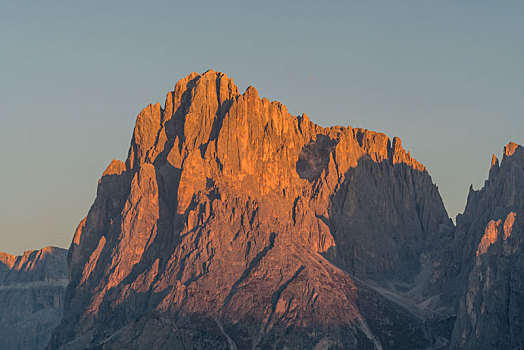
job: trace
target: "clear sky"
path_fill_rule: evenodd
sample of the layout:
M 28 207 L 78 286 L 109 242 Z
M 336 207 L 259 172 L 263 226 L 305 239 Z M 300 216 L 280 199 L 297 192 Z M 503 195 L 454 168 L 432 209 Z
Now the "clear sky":
M 16 253 L 49 245 L 68 247 L 77 224 L 86 214 L 95 197 L 98 177 L 113 158 L 125 159 L 136 115 L 148 103 L 162 102 L 177 80 L 194 71 L 201 73 L 210 68 L 224 72 L 235 80 L 242 92 L 248 85 L 254 85 L 262 96 L 284 103 L 293 114 L 307 113 L 311 120 L 323 126 L 339 125 L 368 128 L 401 138 L 406 149 L 427 167 L 443 198 L 451 217 L 463 211 L 469 186 L 479 189 L 487 176 L 492 153 L 500 156 L 503 146 L 510 141 L 524 143 L 524 1 L 425 1 L 235 1 L 0 1 L 0 251 Z

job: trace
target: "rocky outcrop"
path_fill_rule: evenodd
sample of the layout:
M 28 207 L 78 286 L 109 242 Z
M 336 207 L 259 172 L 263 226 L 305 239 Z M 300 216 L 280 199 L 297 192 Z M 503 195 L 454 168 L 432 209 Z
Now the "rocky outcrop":
M 67 250 L 53 247 L 48 247 L 35 251 L 27 251 L 21 256 L 15 256 L 0 252 L 0 349 L 43 349 L 47 344 L 53 330 L 59 323 L 61 318 L 65 291 L 67 283 L 67 271 L 66 258 Z
M 524 319 L 521 314 L 524 309 L 524 226 L 522 220 L 524 213 L 524 148 L 514 143 L 510 143 L 505 148 L 501 163 L 493 156 L 489 177 L 482 189 L 477 192 L 471 189 L 464 214 L 457 217 L 456 254 L 455 271 L 459 271 L 458 278 L 467 282 L 459 300 L 457 320 L 453 333 L 452 348 L 483 349 L 515 349 L 524 347 Z

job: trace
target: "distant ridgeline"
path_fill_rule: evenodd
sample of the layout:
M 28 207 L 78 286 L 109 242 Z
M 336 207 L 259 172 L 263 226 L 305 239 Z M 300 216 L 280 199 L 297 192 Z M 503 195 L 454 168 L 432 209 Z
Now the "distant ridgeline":
M 47 247 L 40 250 L 26 252 L 21 256 L 15 256 L 0 252 L 0 349 L 41 349 L 45 348 L 54 329 L 61 321 L 65 291 L 68 282 L 67 277 L 67 264 L 66 260 L 67 250 L 53 247 Z

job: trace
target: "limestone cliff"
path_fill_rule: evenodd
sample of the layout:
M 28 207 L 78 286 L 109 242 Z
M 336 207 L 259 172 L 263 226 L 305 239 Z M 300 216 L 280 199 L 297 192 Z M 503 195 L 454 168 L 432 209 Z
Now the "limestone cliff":
M 454 328 L 452 348 L 481 349 L 521 349 L 524 345 L 524 319 L 522 315 L 524 307 L 524 227 L 522 219 L 524 215 L 524 148 L 514 143 L 509 143 L 505 148 L 501 163 L 493 156 L 489 177 L 482 189 L 478 191 L 470 190 L 465 213 L 457 218 L 457 230 L 454 260 L 455 269 L 451 271 L 459 271 L 460 280 L 465 281 L 465 286 L 461 290 L 457 320 Z
M 402 148 L 400 139 L 363 129 L 347 127 L 321 128 L 304 115 L 293 117 L 281 103 L 261 98 L 252 86 L 242 94 L 227 75 L 210 71 L 201 75 L 194 73 L 178 82 L 163 104 L 148 105 L 138 116 L 126 162 L 112 161 L 98 183 L 97 197 L 86 218 L 79 224 L 69 251 L 70 284 L 67 289 L 64 316 L 49 345 L 48 349 L 75 349 L 89 347 L 108 349 L 135 348 L 283 348 L 422 348 L 432 346 L 438 337 L 430 334 L 424 322 L 433 315 L 432 303 L 422 304 L 439 292 L 427 289 L 430 272 L 438 258 L 433 247 L 450 236 L 454 229 L 438 192 L 426 170 Z
M 65 290 L 67 283 L 67 271 L 66 258 L 67 250 L 53 247 L 49 247 L 34 251 L 27 251 L 21 256 L 15 256 L 0 252 L 0 349 L 15 349 L 24 350 L 43 349 L 47 344 L 53 330 L 59 323 L 62 316 L 62 312 Z

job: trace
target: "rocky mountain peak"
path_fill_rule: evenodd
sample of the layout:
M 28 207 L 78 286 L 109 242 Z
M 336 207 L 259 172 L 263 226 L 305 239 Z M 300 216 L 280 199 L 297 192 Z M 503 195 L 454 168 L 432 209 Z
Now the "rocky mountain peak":
M 0 264 L 4 265 L 5 266 L 9 269 L 11 269 L 13 266 L 15 262 L 17 257 L 13 255 L 6 253 L 0 252 Z
M 464 214 L 457 217 L 457 225 L 453 253 L 447 253 L 455 266 L 448 271 L 460 271 L 456 281 L 467 281 L 465 286 L 455 290 L 462 290 L 458 303 L 457 320 L 454 327 L 452 342 L 452 348 L 484 349 L 501 348 L 517 348 L 522 346 L 524 337 L 522 330 L 521 303 L 524 280 L 521 275 L 524 270 L 524 255 L 521 249 L 523 236 L 522 218 L 524 214 L 524 153 L 521 146 L 511 142 L 504 148 L 502 160 L 499 165 L 497 159 L 493 155 L 488 179 L 482 189 L 478 191 L 471 190 Z M 457 286 L 458 282 L 449 285 Z
M 513 156 L 517 150 L 521 151 L 522 148 L 523 147 L 513 142 L 509 142 L 504 148 L 504 155 L 505 159 L 507 157 Z
M 499 163 L 498 159 L 494 153 L 492 156 L 490 170 L 494 168 L 494 167 L 498 168 L 499 167 Z
M 126 163 L 112 161 L 99 182 L 96 201 L 78 228 L 69 251 L 71 281 L 67 291 L 64 318 L 51 340 L 49 348 L 93 346 L 103 344 L 105 348 L 140 347 L 167 345 L 185 347 L 239 348 L 272 346 L 294 348 L 331 344 L 342 347 L 379 347 L 383 344 L 427 344 L 431 342 L 420 329 L 410 338 L 394 330 L 385 330 L 365 315 L 385 312 L 377 307 L 393 301 L 380 296 L 374 286 L 422 290 L 432 258 L 426 249 L 448 235 L 452 227 L 439 194 L 424 166 L 403 149 L 399 138 L 390 139 L 383 133 L 337 126 L 324 129 L 310 121 L 308 115 L 292 116 L 282 103 L 261 98 L 252 86 L 242 94 L 226 74 L 211 71 L 182 78 L 167 95 L 165 105 L 149 105 L 138 114 Z M 401 317 L 404 307 L 393 302 L 389 319 L 420 325 L 420 320 L 413 316 Z M 415 291 L 417 303 L 429 296 Z

